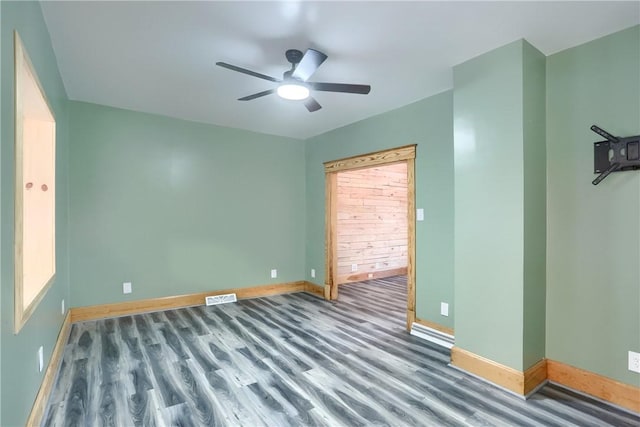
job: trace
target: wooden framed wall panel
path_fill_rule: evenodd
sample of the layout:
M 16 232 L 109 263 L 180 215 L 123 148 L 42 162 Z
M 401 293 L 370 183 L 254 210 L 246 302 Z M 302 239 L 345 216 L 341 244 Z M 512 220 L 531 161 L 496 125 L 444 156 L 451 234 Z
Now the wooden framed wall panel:
M 18 332 L 34 311 L 55 278 L 55 134 L 56 130 L 55 117 L 29 58 L 17 32 L 14 32 L 15 90 L 15 218 L 14 260 L 15 264 L 14 293 L 14 333 Z
M 407 212 L 407 161 L 350 170 L 344 170 L 337 173 L 337 211 L 336 224 L 337 246 L 337 285 L 373 278 L 387 277 L 399 274 L 406 274 L 407 262 L 408 219 Z M 358 267 L 355 272 L 351 269 L 354 264 Z

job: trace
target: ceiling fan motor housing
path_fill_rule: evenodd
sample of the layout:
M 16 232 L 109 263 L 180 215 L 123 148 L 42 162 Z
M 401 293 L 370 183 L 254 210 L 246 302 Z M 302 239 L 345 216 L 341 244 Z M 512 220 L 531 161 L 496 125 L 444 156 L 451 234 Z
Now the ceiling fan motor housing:
M 300 50 L 294 49 L 290 49 L 286 51 L 285 55 L 287 60 L 292 64 L 297 64 L 302 60 L 303 54 Z

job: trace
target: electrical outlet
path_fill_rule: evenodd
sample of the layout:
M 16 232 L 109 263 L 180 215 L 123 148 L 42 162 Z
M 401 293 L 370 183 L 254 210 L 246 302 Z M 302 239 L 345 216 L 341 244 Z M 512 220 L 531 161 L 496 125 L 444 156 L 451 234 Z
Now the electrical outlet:
M 43 346 L 40 346 L 38 350 L 38 360 L 39 372 L 42 372 L 44 365 L 43 350 Z
M 132 293 L 132 283 L 130 282 L 124 282 L 123 285 L 123 294 L 128 294 Z
M 381 266 L 379 262 L 376 262 L 375 265 L 375 269 L 379 269 Z
M 311 277 L 314 278 L 316 277 L 316 274 L 315 269 L 311 269 Z
M 65 313 L 65 301 L 66 300 L 62 299 L 61 304 L 61 312 L 63 316 Z
M 368 276 L 369 279 L 373 278 L 373 274 L 371 273 L 369 273 Z
M 442 316 L 448 316 L 449 310 L 449 304 L 444 302 L 441 302 L 441 307 L 440 312 Z
M 628 354 L 628 370 L 635 372 L 640 373 L 640 353 L 629 351 Z
M 277 269 L 272 269 L 271 272 L 271 278 L 277 278 Z
M 356 272 L 358 269 L 358 265 L 356 264 L 352 264 L 351 266 L 351 270 L 352 272 Z

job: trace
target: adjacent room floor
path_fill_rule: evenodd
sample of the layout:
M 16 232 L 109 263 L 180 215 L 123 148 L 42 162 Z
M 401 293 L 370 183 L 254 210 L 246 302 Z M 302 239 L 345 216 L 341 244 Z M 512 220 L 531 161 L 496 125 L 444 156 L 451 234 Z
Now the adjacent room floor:
M 405 330 L 406 280 L 400 277 L 363 282 L 341 286 L 339 302 L 328 302 L 305 293 L 275 296 L 210 307 L 196 307 L 76 324 L 72 328 L 54 390 L 50 397 L 44 422 L 46 426 L 297 426 L 455 426 L 462 425 L 485 426 L 639 426 L 640 418 L 555 386 L 547 386 L 526 402 L 448 366 L 450 351 L 409 335 Z

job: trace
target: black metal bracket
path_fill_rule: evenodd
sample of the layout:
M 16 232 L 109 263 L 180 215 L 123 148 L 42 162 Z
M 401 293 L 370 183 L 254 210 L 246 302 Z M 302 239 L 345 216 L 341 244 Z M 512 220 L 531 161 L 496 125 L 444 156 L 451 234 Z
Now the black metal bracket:
M 592 185 L 597 185 L 612 172 L 615 172 L 640 169 L 640 135 L 628 137 L 616 137 L 612 135 L 595 125 L 592 125 L 590 129 L 607 140 L 594 143 L 594 173 L 599 173 L 598 177 L 592 181 Z

